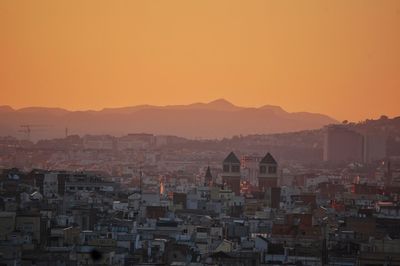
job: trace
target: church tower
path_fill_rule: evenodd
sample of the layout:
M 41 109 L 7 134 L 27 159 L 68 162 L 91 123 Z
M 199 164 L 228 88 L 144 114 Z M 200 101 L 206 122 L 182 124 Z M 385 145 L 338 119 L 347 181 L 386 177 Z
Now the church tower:
M 270 153 L 267 153 L 263 159 L 259 162 L 259 175 L 258 173 L 259 189 L 262 191 L 266 191 L 268 187 L 269 188 L 273 187 L 277 187 L 278 171 L 278 165 L 276 161 Z
M 211 186 L 213 182 L 213 180 L 211 172 L 210 167 L 208 166 L 205 174 L 204 181 L 205 186 Z
M 222 179 L 223 184 L 230 188 L 235 194 L 236 195 L 240 195 L 240 181 L 241 177 L 240 168 L 240 161 L 237 157 L 232 151 L 225 159 L 223 162 L 223 166 Z

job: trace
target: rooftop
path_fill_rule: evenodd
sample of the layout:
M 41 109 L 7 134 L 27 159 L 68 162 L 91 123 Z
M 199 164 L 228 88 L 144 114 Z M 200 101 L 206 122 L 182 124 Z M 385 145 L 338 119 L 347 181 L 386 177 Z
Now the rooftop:
M 226 163 L 231 163 L 240 164 L 240 160 L 237 157 L 232 151 L 225 159 L 223 162 Z
M 273 157 L 270 153 L 267 153 L 264 157 L 260 162 L 260 164 L 277 164 L 276 160 Z

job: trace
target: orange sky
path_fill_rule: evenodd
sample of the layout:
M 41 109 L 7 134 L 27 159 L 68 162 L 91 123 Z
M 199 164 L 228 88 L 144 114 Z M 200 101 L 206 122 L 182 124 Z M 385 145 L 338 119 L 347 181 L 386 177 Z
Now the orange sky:
M 91 1 L 73 0 L 63 1 L 1 0 L 0 8 L 0 104 L 16 107 L 33 106 L 65 107 L 72 110 L 135 105 L 145 103 L 161 105 L 211 101 L 217 98 L 223 98 L 243 106 L 279 105 L 289 111 L 305 111 L 325 113 L 339 119 L 357 120 L 379 117 L 382 113 L 391 116 L 400 115 L 400 1 L 372 0 L 299 1 L 271 0 L 256 1 L 214 0 L 167 0 Z

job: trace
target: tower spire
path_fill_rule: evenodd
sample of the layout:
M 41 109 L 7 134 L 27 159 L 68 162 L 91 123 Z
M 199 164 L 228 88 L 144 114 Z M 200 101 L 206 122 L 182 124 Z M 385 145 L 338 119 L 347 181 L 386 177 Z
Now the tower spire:
M 208 166 L 206 172 L 204 179 L 205 183 L 205 186 L 210 186 L 212 184 L 213 178 L 211 173 L 210 166 Z

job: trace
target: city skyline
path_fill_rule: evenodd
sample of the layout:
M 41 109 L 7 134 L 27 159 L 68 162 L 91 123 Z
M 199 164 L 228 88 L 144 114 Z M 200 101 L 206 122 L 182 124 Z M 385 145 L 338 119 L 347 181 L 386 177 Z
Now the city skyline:
M 239 0 L 163 1 L 141 0 L 68 0 L 2 0 L 0 7 L 0 266 L 88 266 L 92 265 L 113 266 L 254 266 L 297 265 L 312 266 L 343 265 L 347 266 L 400 265 L 400 8 L 400 0 L 339 0 L 331 1 Z

